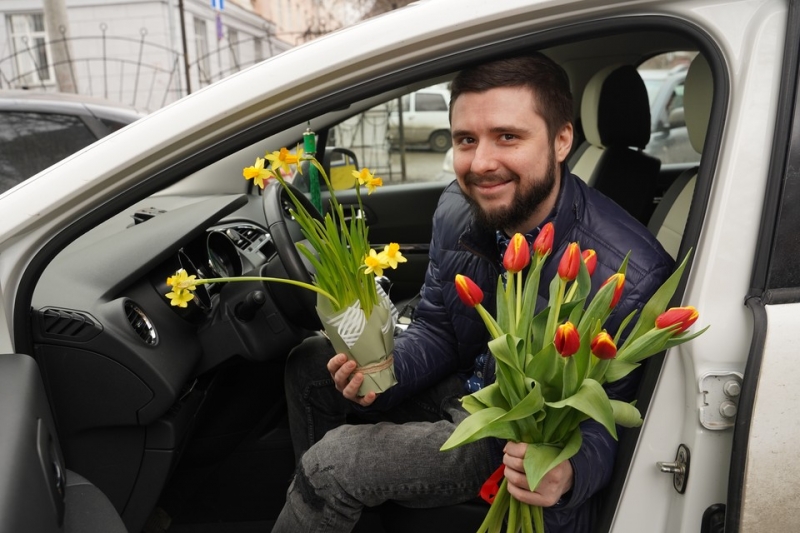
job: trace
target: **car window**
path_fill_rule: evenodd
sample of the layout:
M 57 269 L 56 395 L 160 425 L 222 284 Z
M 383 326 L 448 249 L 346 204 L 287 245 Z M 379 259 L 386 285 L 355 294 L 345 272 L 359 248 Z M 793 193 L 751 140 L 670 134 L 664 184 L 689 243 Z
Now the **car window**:
M 415 111 L 419 112 L 430 111 L 441 111 L 448 112 L 448 107 L 443 95 L 436 93 L 421 93 L 416 94 Z
M 392 98 L 339 124 L 331 130 L 327 146 L 350 149 L 356 156 L 359 166 L 368 168 L 376 175 L 381 177 L 386 185 L 427 182 L 453 178 L 453 174 L 442 171 L 446 153 L 452 145 L 449 120 L 449 91 L 445 85 L 438 84 L 415 92 Z
M 80 118 L 68 115 L 27 112 L 0 112 L 0 194 L 42 170 L 92 143 L 97 140 Z
M 652 58 L 641 65 L 638 69 L 647 89 L 651 112 L 651 138 L 644 152 L 661 160 L 662 165 L 680 164 L 688 166 L 699 163 L 700 155 L 691 146 L 685 124 L 683 102 L 683 91 L 685 77 L 694 52 L 671 52 Z

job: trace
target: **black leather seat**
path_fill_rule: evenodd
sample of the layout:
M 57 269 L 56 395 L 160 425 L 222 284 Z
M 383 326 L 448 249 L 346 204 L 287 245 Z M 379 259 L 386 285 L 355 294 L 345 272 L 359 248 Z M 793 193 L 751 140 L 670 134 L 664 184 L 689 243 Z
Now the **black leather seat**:
M 588 184 L 609 197 L 644 224 L 649 220 L 654 207 L 653 200 L 656 193 L 657 180 L 661 165 L 661 161 L 642 152 L 650 138 L 650 109 L 646 88 L 641 77 L 632 65 L 606 67 L 594 75 L 584 89 L 581 105 L 581 123 L 586 140 L 570 159 L 571 170 Z
M 34 531 L 38 533 L 128 533 L 118 513 L 106 496 L 85 478 L 66 470 L 49 405 L 36 362 L 29 356 L 18 354 L 0 354 L 0 471 L 0 531 Z

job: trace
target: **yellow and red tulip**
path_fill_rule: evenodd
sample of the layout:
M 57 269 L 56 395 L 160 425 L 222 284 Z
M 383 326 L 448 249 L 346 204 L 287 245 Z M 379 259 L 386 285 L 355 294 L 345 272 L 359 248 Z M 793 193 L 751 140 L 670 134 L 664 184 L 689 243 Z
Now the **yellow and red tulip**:
M 581 250 L 576 242 L 571 242 L 567 247 L 560 261 L 558 269 L 558 274 L 561 279 L 565 281 L 572 281 L 577 277 L 580 267 Z
M 601 288 L 607 284 L 611 283 L 615 285 L 615 287 L 611 302 L 609 307 L 612 308 L 616 306 L 620 299 L 624 288 L 625 278 L 624 274 L 620 273 L 616 273 L 611 276 L 602 284 Z
M 554 228 L 553 223 L 549 222 L 543 226 L 533 243 L 533 252 L 539 257 L 549 254 L 552 250 L 554 239 Z
M 458 294 L 464 304 L 470 307 L 474 307 L 482 303 L 483 295 L 483 291 L 469 278 L 458 273 L 455 278 L 455 287 Z
M 678 326 L 674 333 L 681 333 L 691 326 L 698 319 L 699 314 L 696 308 L 691 305 L 686 307 L 677 307 L 669 309 L 657 317 L 655 321 L 656 328 L 661 329 L 665 329 L 674 326 Z
M 587 249 L 582 252 L 582 257 L 587 269 L 589 276 L 592 276 L 595 270 L 597 263 L 597 256 L 596 252 L 592 249 Z
M 510 274 L 514 274 L 523 270 L 530 262 L 530 248 L 526 239 L 522 234 L 516 233 L 511 239 L 506 249 L 503 260 L 503 266 Z
M 600 331 L 592 340 L 590 344 L 591 352 L 600 359 L 612 359 L 616 356 L 617 348 L 612 337 L 605 331 Z
M 556 331 L 554 341 L 555 347 L 558 353 L 565 357 L 569 357 L 575 354 L 580 347 L 580 336 L 576 327 L 573 323 L 567 321 L 566 323 L 559 325 Z

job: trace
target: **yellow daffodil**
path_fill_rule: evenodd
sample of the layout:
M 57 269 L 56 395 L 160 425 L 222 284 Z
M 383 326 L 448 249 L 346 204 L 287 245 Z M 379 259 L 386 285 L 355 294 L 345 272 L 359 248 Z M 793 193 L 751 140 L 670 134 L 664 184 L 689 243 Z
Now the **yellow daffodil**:
M 383 185 L 382 179 L 379 177 L 375 177 L 373 173 L 366 167 L 358 171 L 353 170 L 352 174 L 361 186 L 366 186 L 368 190 L 368 194 L 372 194 L 376 188 Z
M 247 167 L 243 169 L 243 176 L 247 179 L 253 179 L 256 185 L 263 189 L 267 180 L 273 177 L 269 170 L 265 169 L 265 158 L 257 158 L 254 166 Z
M 197 279 L 195 275 L 189 275 L 185 269 L 179 269 L 174 275 L 167 278 L 167 284 L 171 286 L 174 291 L 179 290 L 187 290 L 192 291 L 196 290 Z
M 173 290 L 165 295 L 170 301 L 171 305 L 183 308 L 187 307 L 189 302 L 193 299 L 193 292 L 196 288 L 197 279 L 195 275 L 188 275 L 185 269 L 180 269 L 174 275 L 167 278 L 167 283 Z
M 383 275 L 383 269 L 389 266 L 382 252 L 379 254 L 374 250 L 370 250 L 369 255 L 365 257 L 364 263 L 366 266 L 365 274 L 375 273 L 378 277 Z
M 392 269 L 396 269 L 399 263 L 407 262 L 407 258 L 405 258 L 399 250 L 399 244 L 395 243 L 391 243 L 385 246 L 384 250 L 378 255 L 383 257 L 385 261 Z
M 379 187 L 383 185 L 382 179 L 378 177 L 373 177 L 373 178 L 369 180 L 366 184 L 368 190 L 368 194 L 372 194 L 378 186 Z
M 272 170 L 277 172 L 278 170 L 288 173 L 292 172 L 291 171 L 290 165 L 297 165 L 298 171 L 302 173 L 298 162 L 303 158 L 303 149 L 298 146 L 294 155 L 284 147 L 279 150 L 266 155 L 266 159 L 270 161 Z
M 169 292 L 165 295 L 170 301 L 170 305 L 184 308 L 188 307 L 188 302 L 192 301 L 194 296 L 192 292 L 188 290 L 184 289 L 180 289 Z
M 352 175 L 357 179 L 360 185 L 367 185 L 365 184 L 375 176 L 370 172 L 368 168 L 364 167 L 359 171 L 356 170 L 352 171 Z

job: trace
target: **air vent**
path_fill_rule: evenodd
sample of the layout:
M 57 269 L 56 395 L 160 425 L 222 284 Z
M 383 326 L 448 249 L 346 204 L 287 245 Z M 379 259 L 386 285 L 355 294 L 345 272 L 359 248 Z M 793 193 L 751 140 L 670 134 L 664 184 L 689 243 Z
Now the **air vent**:
M 154 326 L 150 320 L 145 314 L 140 307 L 128 299 L 124 305 L 126 316 L 134 331 L 146 344 L 153 346 L 157 344 L 158 340 L 157 333 Z
M 268 239 L 268 234 L 260 228 L 250 225 L 239 225 L 225 229 L 224 232 L 234 243 L 240 250 L 250 253 L 258 252 Z
M 42 334 L 47 337 L 60 338 L 66 338 L 77 341 L 86 341 L 98 335 L 102 330 L 102 326 L 86 313 L 64 309 L 56 308 L 46 308 L 41 310 L 39 314 L 40 318 Z

